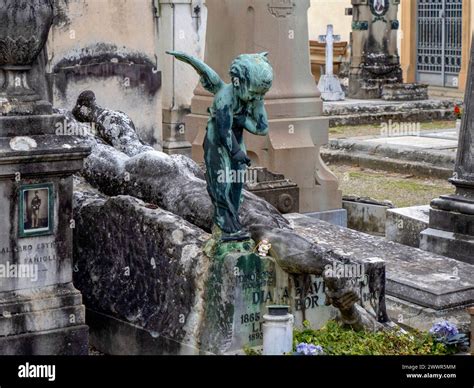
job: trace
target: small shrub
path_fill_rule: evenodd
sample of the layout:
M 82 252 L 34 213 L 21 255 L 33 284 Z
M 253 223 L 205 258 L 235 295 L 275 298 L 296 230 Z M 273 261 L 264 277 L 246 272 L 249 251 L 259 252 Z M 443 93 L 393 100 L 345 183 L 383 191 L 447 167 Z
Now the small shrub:
M 302 343 L 307 344 L 311 344 L 322 347 L 325 355 L 443 355 L 453 353 L 445 344 L 438 341 L 431 333 L 415 331 L 407 333 L 395 329 L 390 331 L 376 332 L 369 332 L 367 331 L 359 332 L 343 327 L 334 321 L 329 321 L 321 330 L 312 330 L 306 321 L 303 330 L 296 330 L 294 334 L 294 350 L 297 351 L 297 346 Z

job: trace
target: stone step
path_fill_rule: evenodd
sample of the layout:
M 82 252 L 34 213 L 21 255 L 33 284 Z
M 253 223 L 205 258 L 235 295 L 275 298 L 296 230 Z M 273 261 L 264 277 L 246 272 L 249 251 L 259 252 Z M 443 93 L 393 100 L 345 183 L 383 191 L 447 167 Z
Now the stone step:
M 337 102 L 323 102 L 323 114 L 327 116 L 338 115 L 358 114 L 365 113 L 382 113 L 407 112 L 425 110 L 448 110 L 454 114 L 454 104 L 462 104 L 462 99 L 453 100 L 451 99 L 436 99 L 412 101 L 393 101 L 373 100 L 347 99 L 346 100 Z
M 421 250 L 392 242 L 385 239 L 329 224 L 303 215 L 295 214 L 284 215 L 292 224 L 296 231 L 304 237 L 316 244 L 326 246 L 340 253 L 345 254 L 353 260 L 361 262 L 370 258 L 380 258 L 384 260 L 386 265 L 386 294 L 422 307 L 438 310 L 444 310 L 459 307 L 466 307 L 474 304 L 474 265 L 469 264 Z
M 420 236 L 421 232 L 428 228 L 430 205 L 426 205 L 424 206 L 415 206 L 403 208 L 389 209 L 386 214 L 385 237 L 388 241 L 392 241 L 398 243 L 416 248 L 419 248 L 420 244 Z
M 395 122 L 425 122 L 445 120 L 449 120 L 453 119 L 452 113 L 450 111 L 443 109 L 437 110 L 429 110 L 406 112 L 397 112 L 371 113 L 366 113 L 343 115 L 328 115 L 330 127 L 345 126 L 372 124 L 379 124 L 382 122 L 387 122 L 391 120 Z
M 438 167 L 432 164 L 409 161 L 402 161 L 390 158 L 370 155 L 359 153 L 353 153 L 323 149 L 321 151 L 321 155 L 326 164 L 338 164 L 358 166 L 364 168 L 402 173 L 410 175 L 443 179 L 448 179 L 452 177 L 453 169 Z
M 85 324 L 85 307 L 82 305 L 68 306 L 53 309 L 37 311 L 26 313 L 7 315 L 0 316 L 0 337 L 15 335 L 40 331 L 52 330 Z
M 20 314 L 60 308 L 67 306 L 76 306 L 82 304 L 82 294 L 75 288 L 71 282 L 67 284 L 63 284 L 51 286 L 32 289 L 19 290 L 8 292 L 0 293 L 0 316 L 6 314 Z
M 391 120 L 395 122 L 427 122 L 435 120 L 455 120 L 454 109 L 455 104 L 462 104 L 462 99 L 436 99 L 413 101 L 395 101 L 373 100 L 356 100 L 346 99 L 345 101 L 331 102 L 325 102 L 323 106 L 323 114 L 329 118 L 329 122 L 331 127 L 346 125 L 379 124 Z
M 0 336 L 16 336 L 34 332 L 56 330 L 62 328 L 68 328 L 74 326 L 82 326 L 85 322 L 85 308 L 82 304 L 82 297 L 79 291 L 75 289 L 72 283 L 60 284 L 52 286 L 19 290 L 0 293 Z
M 11 356 L 39 356 L 58 355 L 69 356 L 88 355 L 88 341 L 84 341 L 84 338 L 88 338 L 88 327 L 83 324 L 52 330 L 36 331 L 32 333 L 4 337 L 0 337 L 0 347 L 2 355 Z
M 456 89 L 452 88 L 448 88 L 435 86 L 429 86 L 429 89 L 428 87 L 430 97 L 447 98 L 459 99 L 463 99 L 464 97 L 464 92 L 461 90 Z
M 321 148 L 322 159 L 327 163 L 356 165 L 365 168 L 378 169 L 387 171 L 400 172 L 417 176 L 426 176 L 432 178 L 448 179 L 452 178 L 456 155 L 456 148 L 427 148 L 395 144 L 385 144 L 381 142 L 382 138 L 367 139 L 362 138 L 358 139 L 336 139 L 330 140 L 328 148 Z M 437 142 L 441 144 L 447 143 L 446 147 L 453 147 L 457 141 L 413 136 L 400 138 L 387 138 L 386 141 L 391 141 L 395 143 L 397 139 L 407 139 L 413 142 L 430 143 Z

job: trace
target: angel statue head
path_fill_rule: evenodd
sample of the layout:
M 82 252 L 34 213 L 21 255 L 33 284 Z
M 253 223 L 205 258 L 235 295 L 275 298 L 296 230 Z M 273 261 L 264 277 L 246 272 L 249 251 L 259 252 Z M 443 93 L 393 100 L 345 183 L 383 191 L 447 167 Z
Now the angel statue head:
M 262 99 L 264 95 L 268 92 L 272 85 L 273 77 L 273 70 L 268 60 L 268 53 L 255 54 L 243 54 L 236 58 L 231 65 L 230 74 L 234 88 L 239 98 L 245 102 Z

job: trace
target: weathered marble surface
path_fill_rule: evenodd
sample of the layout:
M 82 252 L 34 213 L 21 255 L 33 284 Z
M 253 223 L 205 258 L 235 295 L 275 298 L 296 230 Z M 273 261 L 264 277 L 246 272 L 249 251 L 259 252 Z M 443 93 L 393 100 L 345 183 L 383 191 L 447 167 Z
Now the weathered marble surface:
M 268 304 L 283 303 L 290 305 L 299 327 L 306 318 L 317 328 L 329 319 L 337 317 L 337 309 L 324 304 L 332 297 L 342 312 L 342 322 L 351 322 L 355 328 L 383 329 L 370 312 L 352 301 L 344 302 L 341 296 L 352 295 L 350 288 L 334 287 L 326 277 L 328 297 L 324 296 L 324 284 L 310 273 L 321 275 L 324 267 L 316 263 L 331 264 L 334 260 L 349 263 L 349 259 L 327 250 L 322 250 L 290 231 L 283 233 L 280 239 L 274 238 L 276 258 L 268 257 L 265 264 L 242 259 L 243 252 L 210 260 L 203 252 L 204 245 L 210 236 L 201 229 L 168 212 L 129 196 L 107 197 L 92 188 L 84 181 L 76 180 L 75 204 L 76 210 L 74 282 L 83 293 L 85 303 L 91 313 L 91 343 L 106 354 L 195 354 L 205 352 L 219 354 L 238 351 L 246 343 L 257 345 L 261 342 L 262 318 Z M 372 272 L 383 270 L 383 263 L 377 263 L 366 272 L 369 276 L 368 294 L 376 290 L 373 285 L 383 278 L 383 274 Z M 255 314 L 248 322 L 241 322 L 245 315 Z M 286 252 L 280 247 L 282 240 L 289 248 Z M 307 298 L 313 305 L 304 307 Z M 364 304 L 365 308 L 372 311 L 372 306 Z M 259 231 L 253 230 L 256 239 Z M 382 306 L 374 309 L 384 311 Z
M 323 250 L 334 251 L 341 255 L 348 256 L 353 260 L 360 262 L 378 257 L 385 261 L 386 269 L 386 294 L 420 305 L 437 310 L 460 306 L 467 306 L 474 303 L 474 266 L 452 259 L 418 249 L 387 241 L 381 238 L 328 224 L 299 214 L 285 216 L 291 223 L 297 233 L 317 245 Z
M 93 336 L 108 351 L 123 354 L 127 349 L 114 347 L 110 341 L 100 340 L 101 336 L 127 338 L 137 353 L 172 354 L 201 351 L 224 352 L 228 349 L 226 339 L 222 345 L 206 342 L 206 330 L 209 324 L 202 309 L 212 305 L 212 300 L 203 293 L 205 289 L 213 288 L 213 284 L 206 285 L 206 280 L 212 271 L 207 269 L 208 259 L 203 252 L 204 241 L 208 240 L 212 224 L 212 206 L 201 169 L 192 160 L 180 155 L 169 155 L 156 151 L 146 151 L 135 154 L 135 140 L 127 147 L 127 133 L 120 130 L 115 133 L 120 138 L 109 141 L 106 136 L 82 138 L 93 150 L 86 162 L 82 174 L 86 181 L 76 181 L 75 282 L 83 292 L 87 307 L 93 312 L 93 318 L 99 327 L 93 329 Z M 321 276 L 325 264 L 350 263 L 350 259 L 328 250 L 323 250 L 292 231 L 288 221 L 269 203 L 245 191 L 241 212 L 241 223 L 250 229 L 258 225 L 262 230 L 273 231 L 273 240 L 281 242 L 276 263 L 288 272 L 280 271 L 280 288 L 292 289 L 292 303 L 296 304 L 294 289 L 299 287 L 296 282 L 290 287 L 289 274 Z M 354 287 L 327 277 L 327 299 L 322 295 L 313 295 L 313 301 L 320 297 L 340 309 L 342 321 L 360 329 L 364 327 L 379 329 L 383 326 L 378 323 L 387 321 L 383 304 L 383 262 L 379 261 L 372 267 L 378 269 L 372 276 L 370 291 L 375 303 L 363 307 L 376 311 L 371 315 L 355 304 L 358 299 Z M 220 312 L 229 305 L 234 308 L 231 296 L 227 294 L 217 308 L 219 318 L 226 317 Z M 229 283 L 234 275 L 232 271 L 224 271 L 222 280 Z M 156 348 L 144 345 L 147 339 L 157 337 Z M 123 332 L 132 332 L 144 340 L 134 341 Z M 309 291 L 303 290 L 299 296 L 303 305 Z M 287 248 L 291 250 L 293 262 L 287 260 Z M 337 310 L 324 315 L 326 320 L 334 316 Z M 310 282 L 317 281 L 309 276 L 303 281 Z M 116 334 L 107 329 L 108 321 Z M 320 320 L 321 316 L 317 314 L 310 319 Z M 300 321 L 305 317 L 304 306 Z M 253 231 L 258 242 L 260 237 Z
M 130 195 L 156 205 L 168 211 L 181 217 L 208 232 L 212 230 L 212 204 L 206 189 L 206 184 L 202 170 L 193 160 L 182 155 L 169 155 L 159 151 L 145 149 L 144 151 L 132 157 L 127 155 L 136 153 L 137 145 L 135 141 L 128 143 L 122 139 L 112 143 L 116 148 L 108 144 L 102 137 L 91 136 L 81 137 L 83 144 L 92 148 L 92 153 L 86 160 L 82 174 L 88 182 L 105 194 L 110 196 L 119 195 Z M 271 227 L 285 228 L 289 224 L 284 218 L 274 207 L 264 200 L 244 190 L 243 194 L 244 200 L 240 212 L 241 222 L 245 227 L 255 224 L 265 224 Z M 61 112 L 67 114 L 68 121 L 75 122 L 75 117 L 61 110 Z M 125 133 L 117 130 L 117 134 L 124 133 L 124 137 L 131 138 Z M 77 127 L 82 129 L 81 123 L 77 122 Z M 83 133 L 87 133 L 86 127 Z
M 90 310 L 111 316 L 129 324 L 144 329 L 153 337 L 159 336 L 169 340 L 159 353 L 177 354 L 187 347 L 196 347 L 199 314 L 204 305 L 203 291 L 208 260 L 202 250 L 203 243 L 210 237 L 204 231 L 173 214 L 129 196 L 120 196 L 107 199 L 93 192 L 84 191 L 75 195 L 76 204 L 81 204 L 76 210 L 75 244 L 74 249 L 75 264 L 74 281 L 76 286 L 82 290 L 85 304 Z

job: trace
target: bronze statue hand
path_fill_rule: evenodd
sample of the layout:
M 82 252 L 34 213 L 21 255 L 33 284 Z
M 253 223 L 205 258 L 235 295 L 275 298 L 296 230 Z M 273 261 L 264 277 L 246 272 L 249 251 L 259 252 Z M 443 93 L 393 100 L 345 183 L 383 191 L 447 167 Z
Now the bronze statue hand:
M 332 304 L 335 307 L 339 309 L 343 312 L 350 311 L 355 303 L 357 303 L 359 299 L 359 297 L 355 291 L 353 290 L 348 290 L 336 297 L 332 296 L 331 298 Z

